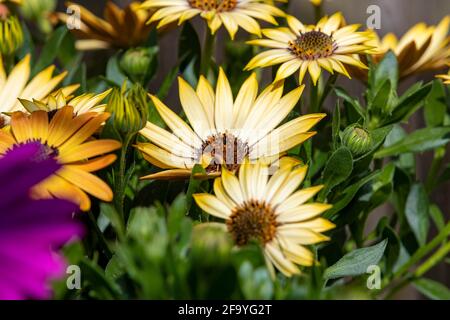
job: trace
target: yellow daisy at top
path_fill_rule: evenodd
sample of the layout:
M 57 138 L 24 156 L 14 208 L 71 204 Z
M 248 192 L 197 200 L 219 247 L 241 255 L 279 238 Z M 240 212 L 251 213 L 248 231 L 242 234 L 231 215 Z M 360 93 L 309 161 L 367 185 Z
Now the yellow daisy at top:
M 309 0 L 312 4 L 316 6 L 320 6 L 322 4 L 322 0 Z
M 284 12 L 265 0 L 166 0 L 145 0 L 141 6 L 144 8 L 158 9 L 148 22 L 159 21 L 158 28 L 162 27 L 177 20 L 179 24 L 200 14 L 206 20 L 213 35 L 223 24 L 229 33 L 232 39 L 240 27 L 250 33 L 255 34 L 260 36 L 261 32 L 259 24 L 256 19 L 262 20 L 277 25 L 277 21 L 273 18 L 286 16 Z
M 341 27 L 345 20 L 340 12 L 329 17 L 323 17 L 317 25 L 305 26 L 293 16 L 288 16 L 287 21 L 290 28 L 265 29 L 261 31 L 268 39 L 250 40 L 249 44 L 271 48 L 271 50 L 265 51 L 254 57 L 246 66 L 246 70 L 262 67 L 266 67 L 281 64 L 276 75 L 275 81 L 283 80 L 299 70 L 299 82 L 302 83 L 307 70 L 316 85 L 320 76 L 322 68 L 332 73 L 336 71 L 350 77 L 344 65 L 352 65 L 362 69 L 366 67 L 355 54 L 367 52 L 370 46 L 363 43 L 370 39 L 370 32 L 358 32 L 359 25 L 350 25 Z
M 29 100 L 33 99 L 42 100 L 56 88 L 66 76 L 67 71 L 53 77 L 55 66 L 51 66 L 37 74 L 34 78 L 30 80 L 30 55 L 26 55 L 11 71 L 8 76 L 3 66 L 2 59 L 0 56 L 0 129 L 7 119 L 7 116 L 1 113 L 9 113 L 15 111 L 20 111 L 24 110 L 19 100 L 24 99 Z M 77 89 L 79 85 L 73 85 L 61 89 L 64 94 L 69 95 Z
M 309 187 L 296 191 L 306 176 L 307 166 L 294 167 L 292 163 L 286 163 L 269 178 L 268 166 L 261 163 L 252 164 L 245 162 L 239 170 L 239 178 L 224 168 L 221 178 L 217 178 L 214 183 L 214 195 L 206 194 L 194 194 L 194 199 L 201 209 L 218 218 L 225 220 L 229 232 L 238 246 L 244 246 L 254 239 L 262 247 L 267 264 L 273 276 L 273 265 L 286 276 L 291 276 L 300 272 L 297 265 L 310 266 L 314 263 L 314 254 L 304 246 L 315 244 L 330 239 L 320 233 L 330 230 L 335 227 L 333 223 L 318 216 L 332 206 L 327 204 L 308 202 L 315 194 L 321 190 L 322 186 Z
M 172 132 L 166 130 L 150 122 L 139 132 L 151 143 L 140 143 L 136 146 L 142 153 L 145 159 L 157 167 L 168 170 L 145 176 L 144 179 L 169 179 L 190 177 L 193 166 L 201 164 L 209 176 L 220 175 L 222 165 L 226 165 L 229 170 L 236 170 L 247 156 L 250 160 L 263 159 L 268 162 L 276 162 L 280 156 L 290 149 L 304 142 L 316 133 L 308 131 L 323 118 L 325 114 L 311 114 L 298 117 L 279 126 L 297 104 L 305 86 L 295 89 L 283 96 L 283 83 L 271 84 L 258 96 L 258 82 L 254 73 L 244 82 L 235 100 L 233 97 L 229 82 L 224 72 L 220 69 L 215 91 L 205 78 L 201 76 L 196 91 L 185 81 L 179 77 L 179 92 L 181 104 L 190 126 L 156 97 L 151 96 L 157 111 Z
M 376 63 L 382 60 L 387 52 L 390 50 L 396 55 L 399 66 L 399 75 L 401 79 L 411 75 L 427 71 L 441 69 L 450 63 L 450 38 L 448 35 L 450 27 L 450 16 L 445 16 L 437 26 L 428 26 L 424 23 L 418 23 L 410 29 L 399 39 L 392 33 L 389 33 L 381 39 L 373 31 L 373 39 L 367 43 L 377 48 L 375 52 L 371 55 L 373 61 Z M 355 75 L 364 80 L 367 79 L 367 72 L 355 70 Z
M 86 93 L 76 97 L 66 96 L 62 90 L 58 90 L 57 92 L 51 94 L 42 101 L 35 99 L 31 101 L 24 99 L 20 99 L 20 101 L 26 110 L 30 113 L 40 110 L 49 112 L 53 112 L 66 106 L 72 106 L 75 115 L 89 112 L 102 113 L 105 111 L 106 105 L 100 103 L 108 96 L 112 89 L 109 89 L 100 94 Z
M 88 211 L 92 203 L 86 193 L 104 201 L 112 201 L 113 193 L 108 185 L 92 173 L 106 167 L 116 160 L 116 155 L 107 153 L 120 148 L 121 144 L 114 140 L 96 140 L 91 137 L 109 117 L 108 113 L 99 114 L 92 112 L 74 116 L 74 109 L 68 105 L 52 114 L 44 111 L 38 111 L 28 114 L 19 111 L 12 113 L 10 131 L 0 131 L 0 158 L 16 146 L 36 141 L 42 145 L 42 157 L 54 157 L 62 167 L 54 174 L 33 188 L 31 192 L 33 197 L 39 199 L 52 197 L 66 199 L 79 205 L 81 210 Z

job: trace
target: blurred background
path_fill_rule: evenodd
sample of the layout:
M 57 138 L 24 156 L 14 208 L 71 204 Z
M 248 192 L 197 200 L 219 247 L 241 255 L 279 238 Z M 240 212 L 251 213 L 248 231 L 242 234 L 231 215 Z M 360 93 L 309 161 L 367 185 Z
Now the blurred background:
M 366 26 L 366 21 L 370 14 L 366 9 L 371 5 L 378 5 L 381 11 L 381 29 L 377 31 L 381 37 L 391 31 L 398 36 L 403 35 L 410 27 L 419 22 L 435 25 L 446 15 L 450 14 L 450 1 L 445 0 L 324 0 L 325 13 L 331 14 L 337 11 L 342 11 L 348 23 L 359 23 Z M 165 74 L 175 65 L 178 56 L 177 43 L 181 28 L 177 28 L 166 33 L 159 39 L 160 47 L 159 70 L 157 75 L 150 85 L 149 91 L 154 92 L 160 85 Z M 314 23 L 314 10 L 308 0 L 290 0 L 289 13 L 296 16 L 302 21 L 308 23 Z M 450 206 L 450 184 L 446 184 L 437 192 L 433 196 L 443 212 L 446 212 L 448 220 L 449 214 L 447 210 Z M 450 284 L 450 266 L 442 264 L 430 272 L 427 276 L 438 281 Z M 101 17 L 106 0 L 75 0 L 75 2 L 83 5 Z M 427 154 L 417 162 L 418 179 L 422 179 L 431 164 L 431 155 Z M 217 60 L 218 64 L 223 58 L 223 49 L 228 37 L 222 28 L 219 34 L 217 48 Z M 430 73 L 417 77 L 412 77 L 403 82 L 402 87 L 407 87 L 418 80 L 431 81 L 436 73 Z M 396 297 L 404 299 L 420 299 L 421 297 L 416 291 L 410 288 L 406 288 Z M 351 81 L 352 86 L 347 86 L 348 82 L 341 79 L 343 85 L 350 91 L 357 95 L 362 95 L 363 86 L 356 81 Z M 418 113 L 405 127 L 407 129 L 424 127 L 422 116 Z M 179 106 L 176 84 L 175 83 L 166 102 L 172 106 Z M 368 223 L 368 229 L 373 228 L 380 214 L 385 212 L 387 208 L 379 208 L 377 213 L 371 215 L 373 223 Z M 194 23 L 197 31 L 203 33 L 203 25 L 197 19 Z M 58 11 L 65 11 L 65 1 L 60 0 L 58 4 Z M 113 2 L 124 6 L 132 1 L 129 0 L 117 0 Z M 238 38 L 245 39 L 245 33 L 239 33 Z M 269 82 L 269 76 L 264 79 Z M 105 52 L 105 62 L 107 56 Z

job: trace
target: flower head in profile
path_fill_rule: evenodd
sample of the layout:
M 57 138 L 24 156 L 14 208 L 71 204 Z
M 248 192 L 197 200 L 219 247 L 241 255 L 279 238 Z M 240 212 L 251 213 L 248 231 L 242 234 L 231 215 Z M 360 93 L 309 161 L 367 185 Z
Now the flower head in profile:
M 21 112 L 14 112 L 11 116 L 10 131 L 0 131 L 0 158 L 5 156 L 19 146 L 31 142 L 36 142 L 42 146 L 41 157 L 54 159 L 62 166 L 57 172 L 33 188 L 32 194 L 35 199 L 50 198 L 59 198 L 69 200 L 79 205 L 81 210 L 85 211 L 89 209 L 91 204 L 90 200 L 86 193 L 104 201 L 111 201 L 113 197 L 112 191 L 108 185 L 92 173 L 105 167 L 115 161 L 116 155 L 107 153 L 120 148 L 121 144 L 114 140 L 100 139 L 96 140 L 91 137 L 109 117 L 108 113 L 98 114 L 94 112 L 90 112 L 79 115 L 74 115 L 74 107 L 66 106 L 54 112 L 38 111 L 28 114 Z
M 75 115 L 91 112 L 102 113 L 105 111 L 106 105 L 101 103 L 110 93 L 112 89 L 109 89 L 99 94 L 89 93 L 85 93 L 79 96 L 74 97 L 65 95 L 63 90 L 59 90 L 56 92 L 49 95 L 44 99 L 40 101 L 36 99 L 32 101 L 24 99 L 19 99 L 24 108 L 30 113 L 40 110 L 48 112 L 54 112 L 66 106 L 71 106 Z
M 287 161 L 269 178 L 268 166 L 259 162 L 253 163 L 245 162 L 239 170 L 239 178 L 224 168 L 221 178 L 217 178 L 214 183 L 214 195 L 206 194 L 195 194 L 194 199 L 202 210 L 220 219 L 224 219 L 229 232 L 238 246 L 243 246 L 255 241 L 262 247 L 267 264 L 273 275 L 273 265 L 288 277 L 301 272 L 296 265 L 311 266 L 314 262 L 314 254 L 304 246 L 315 244 L 330 239 L 320 233 L 334 228 L 334 224 L 318 215 L 329 209 L 332 205 L 308 202 L 315 194 L 321 190 L 322 186 L 310 187 L 296 191 L 307 174 L 307 166 L 295 166 L 295 162 Z
M 263 159 L 268 162 L 275 162 L 288 150 L 304 142 L 316 133 L 308 131 L 323 118 L 325 114 L 311 114 L 298 117 L 279 126 L 297 104 L 303 91 L 303 86 L 297 88 L 283 96 L 283 83 L 271 84 L 258 96 L 258 85 L 256 74 L 252 74 L 243 84 L 234 100 L 229 81 L 221 68 L 215 91 L 205 78 L 201 77 L 195 91 L 183 78 L 179 78 L 179 91 L 181 104 L 190 126 L 156 97 L 151 96 L 157 111 L 172 132 L 166 130 L 150 122 L 139 132 L 151 143 L 140 143 L 136 146 L 142 153 L 145 159 L 156 166 L 168 170 L 144 177 L 144 179 L 168 179 L 189 177 L 194 166 L 198 164 L 204 167 L 208 175 L 220 175 L 222 165 L 226 165 L 229 170 L 235 171 L 247 156 L 252 160 Z
M 392 33 L 386 34 L 381 40 L 374 30 L 373 37 L 367 44 L 376 48 L 371 54 L 372 61 L 378 63 L 383 59 L 387 52 L 391 50 L 397 57 L 399 68 L 399 77 L 403 79 L 409 76 L 432 70 L 436 70 L 444 68 L 450 61 L 450 37 L 448 36 L 450 25 L 450 16 L 445 16 L 437 26 L 428 26 L 424 23 L 419 23 L 412 27 L 399 39 Z M 367 71 L 359 69 L 358 70 L 352 69 L 350 73 L 365 81 L 367 78 Z M 361 56 L 361 60 L 366 61 L 365 57 Z
M 233 39 L 240 26 L 248 32 L 260 36 L 261 32 L 259 22 L 255 19 L 262 20 L 277 25 L 277 23 L 274 17 L 281 17 L 286 16 L 284 12 L 268 2 L 267 0 L 173 0 L 169 1 L 159 0 L 147 0 L 142 3 L 142 8 L 158 9 L 148 22 L 159 21 L 158 26 L 160 28 L 168 24 L 176 21 L 180 24 L 187 20 L 199 15 L 206 20 L 213 35 L 223 24 Z
M 39 143 L 30 142 L 16 148 L 0 159 L 0 191 L 3 196 L 0 199 L 0 300 L 23 299 L 43 299 L 51 297 L 50 281 L 65 274 L 65 264 L 62 258 L 53 251 L 63 245 L 72 238 L 82 234 L 82 226 L 72 219 L 72 214 L 78 209 L 73 203 L 60 199 L 32 200 L 29 196 L 29 192 L 32 187 L 58 170 L 60 166 L 54 159 L 46 158 L 42 156 L 45 151 Z
M 149 12 L 140 8 L 140 3 L 135 1 L 132 2 L 123 9 L 119 7 L 111 1 L 108 1 L 105 6 L 104 19 L 98 17 L 86 8 L 78 4 L 71 2 L 67 2 L 68 7 L 78 8 L 81 20 L 79 28 L 75 28 L 71 31 L 80 39 L 77 43 L 77 48 L 81 50 L 99 49 L 103 49 L 112 47 L 117 48 L 129 48 L 138 46 L 144 44 L 147 40 L 153 26 L 146 25 L 146 21 L 150 18 Z M 71 23 L 71 16 L 64 13 L 58 13 L 59 19 L 65 23 Z
M 342 26 L 345 20 L 340 12 L 329 17 L 323 17 L 317 25 L 305 26 L 293 16 L 287 16 L 289 28 L 265 29 L 261 32 L 268 38 L 248 41 L 249 44 L 271 48 L 271 50 L 265 51 L 255 56 L 247 65 L 245 69 L 250 70 L 260 67 L 266 67 L 281 64 L 276 75 L 275 81 L 283 80 L 299 70 L 299 82 L 302 83 L 307 70 L 316 85 L 320 76 L 322 68 L 331 73 L 337 72 L 350 77 L 345 66 L 350 65 L 360 68 L 367 68 L 355 54 L 368 52 L 371 47 L 365 44 L 370 38 L 370 32 L 358 32 L 359 25 L 352 25 Z
M 53 74 L 55 66 L 51 66 L 40 72 L 30 80 L 31 69 L 30 64 L 31 55 L 28 55 L 15 66 L 7 76 L 3 64 L 1 56 L 0 57 L 0 129 L 2 126 L 1 124 L 6 122 L 6 116 L 2 113 L 10 113 L 16 111 L 25 111 L 19 99 L 33 100 L 32 99 L 42 100 L 58 86 L 66 76 L 67 72 L 64 72 L 54 77 Z M 73 85 L 61 89 L 65 95 L 69 95 L 77 89 L 79 85 Z

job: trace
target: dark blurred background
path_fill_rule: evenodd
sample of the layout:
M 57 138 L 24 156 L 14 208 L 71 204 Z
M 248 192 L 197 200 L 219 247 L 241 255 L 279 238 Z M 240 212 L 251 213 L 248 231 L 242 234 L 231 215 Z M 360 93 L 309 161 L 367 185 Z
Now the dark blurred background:
M 405 33 L 410 27 L 419 22 L 424 22 L 428 24 L 437 24 L 445 15 L 450 14 L 450 1 L 446 0 L 324 0 L 325 12 L 331 14 L 337 11 L 342 11 L 348 23 L 360 23 L 365 25 L 368 17 L 367 8 L 371 5 L 378 5 L 381 10 L 381 28 L 378 32 L 380 36 L 393 31 L 398 37 Z M 159 72 L 150 86 L 149 91 L 155 91 L 159 86 L 166 73 L 175 65 L 178 54 L 177 49 L 177 42 L 180 30 L 178 28 L 167 33 L 159 39 L 160 49 Z M 308 0 L 290 0 L 289 12 L 297 17 L 302 21 L 308 23 L 314 23 L 314 15 L 313 8 Z M 432 196 L 439 205 L 442 211 L 446 213 L 448 219 L 450 215 L 447 210 L 450 206 L 450 184 L 446 184 Z M 450 268 L 447 264 L 443 263 L 430 272 L 429 277 L 444 283 L 450 284 Z M 103 10 L 106 0 L 74 0 L 74 2 L 84 5 L 98 15 L 102 15 Z M 431 162 L 431 154 L 426 154 L 417 161 L 418 179 L 424 178 Z M 416 77 L 411 77 L 402 84 L 403 89 L 418 80 L 431 81 L 436 73 L 429 73 Z M 420 299 L 421 295 L 411 288 L 406 288 L 396 297 L 404 299 Z M 219 33 L 217 53 L 217 61 L 219 64 L 222 58 L 223 40 L 228 38 L 222 27 Z M 355 80 L 351 82 L 351 86 L 346 86 L 349 82 L 344 79 L 341 83 L 355 94 L 360 95 L 364 87 Z M 411 120 L 406 126 L 406 130 L 425 126 L 421 115 L 416 115 Z M 168 105 L 177 107 L 179 104 L 176 85 L 174 85 L 168 99 Z M 384 214 L 385 208 L 380 208 L 377 213 L 372 215 L 372 223 L 368 223 L 368 229 L 373 228 L 380 214 Z M 129 0 L 117 0 L 113 2 L 124 6 L 132 1 Z M 60 0 L 58 6 L 58 10 L 65 11 L 64 1 Z M 195 24 L 198 30 L 202 32 L 203 24 L 196 20 Z M 240 33 L 241 37 L 245 38 L 245 33 Z

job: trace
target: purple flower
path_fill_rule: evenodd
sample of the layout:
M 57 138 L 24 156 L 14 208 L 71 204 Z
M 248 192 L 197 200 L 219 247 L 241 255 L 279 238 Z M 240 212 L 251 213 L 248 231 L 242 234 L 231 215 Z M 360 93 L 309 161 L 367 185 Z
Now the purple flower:
M 40 182 L 60 168 L 55 160 L 46 156 L 42 145 L 38 143 L 27 143 L 8 152 L 0 161 L 0 299 L 25 299 L 30 298 L 41 299 L 50 297 L 51 293 L 48 281 L 63 275 L 65 265 L 63 259 L 54 250 L 63 245 L 73 237 L 82 234 L 82 229 L 79 223 L 73 220 L 72 215 L 77 209 L 76 205 L 64 200 L 53 199 L 47 200 L 32 200 L 29 195 L 31 187 Z

